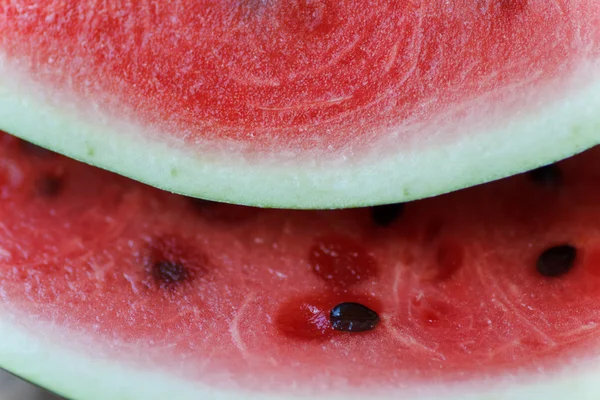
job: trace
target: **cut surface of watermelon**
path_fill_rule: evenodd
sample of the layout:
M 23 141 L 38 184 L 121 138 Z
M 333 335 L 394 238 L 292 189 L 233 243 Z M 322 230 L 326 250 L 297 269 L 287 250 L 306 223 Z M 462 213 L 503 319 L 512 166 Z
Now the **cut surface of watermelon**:
M 572 155 L 600 142 L 600 3 L 590 0 L 543 0 L 379 1 L 366 8 L 361 0 L 278 0 L 172 1 L 168 3 L 82 0 L 15 0 L 0 6 L 0 128 L 54 150 L 168 190 L 209 199 L 271 207 L 320 208 L 377 204 L 415 199 L 499 178 Z
M 477 399 L 563 399 L 575 390 L 579 399 L 594 399 L 600 389 L 597 375 L 600 368 L 600 146 L 553 166 L 451 194 L 396 206 L 328 211 L 283 211 L 219 204 L 170 194 L 77 162 L 3 134 L 0 143 L 0 366 L 54 391 L 74 399 L 255 398 L 362 398 Z

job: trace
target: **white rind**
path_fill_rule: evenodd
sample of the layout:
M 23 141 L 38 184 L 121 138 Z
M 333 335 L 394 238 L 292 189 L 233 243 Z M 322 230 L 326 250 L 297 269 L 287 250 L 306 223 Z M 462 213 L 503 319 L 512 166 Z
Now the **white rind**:
M 507 377 L 436 387 L 429 384 L 421 387 L 389 388 L 382 390 L 370 389 L 331 393 L 322 389 L 317 392 L 301 392 L 301 384 L 293 388 L 283 388 L 279 393 L 252 391 L 231 385 L 231 390 L 220 389 L 181 378 L 164 371 L 154 370 L 135 364 L 133 359 L 129 365 L 124 354 L 119 362 L 112 357 L 93 356 L 105 343 L 95 343 L 86 336 L 65 331 L 48 323 L 34 322 L 25 317 L 3 309 L 0 316 L 0 366 L 28 380 L 69 398 L 92 400 L 171 400 L 203 399 L 226 400 L 258 399 L 263 400 L 278 399 L 345 400 L 371 398 L 385 399 L 422 400 L 529 400 L 533 399 L 558 400 L 573 398 L 580 400 L 597 400 L 600 389 L 600 358 L 566 365 L 563 372 L 533 376 Z
M 426 126 L 431 143 L 426 143 L 417 151 L 407 151 L 383 157 L 376 150 L 365 159 L 341 158 L 330 162 L 312 163 L 300 158 L 283 161 L 277 159 L 251 163 L 233 155 L 173 151 L 174 144 L 163 141 L 148 141 L 149 137 L 167 137 L 147 128 L 125 121 L 114 120 L 88 104 L 81 109 L 81 103 L 47 93 L 25 76 L 14 72 L 0 52 L 0 129 L 80 160 L 173 192 L 220 201 L 269 207 L 302 208 L 336 208 L 406 201 L 442 193 L 504 177 L 562 159 L 600 143 L 600 62 L 590 60 L 576 73 L 568 87 L 574 89 L 560 95 L 550 90 L 528 94 L 527 103 L 545 105 L 510 115 L 495 112 L 493 101 L 482 98 L 465 105 L 466 116 L 462 119 L 440 116 L 439 121 Z M 436 144 L 436 139 L 457 128 L 464 132 L 460 140 L 441 146 Z M 520 96 L 520 87 L 506 88 L 510 96 Z M 416 128 L 404 126 L 387 136 L 387 140 L 400 130 Z M 557 96 L 555 103 L 546 100 L 553 95 Z M 378 149 L 386 149 L 386 142 L 381 142 Z

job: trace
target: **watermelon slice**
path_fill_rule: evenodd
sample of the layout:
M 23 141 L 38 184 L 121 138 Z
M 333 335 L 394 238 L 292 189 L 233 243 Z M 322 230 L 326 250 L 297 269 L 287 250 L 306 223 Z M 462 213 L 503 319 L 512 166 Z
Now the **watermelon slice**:
M 600 142 L 600 3 L 595 0 L 444 0 L 378 1 L 366 7 L 363 0 L 202 0 L 196 1 L 14 0 L 0 4 L 0 128 L 49 148 L 164 189 L 202 198 L 262 206 L 300 208 L 326 208 L 406 201 L 499 178 L 563 158 Z
M 305 398 L 532 399 L 564 399 L 577 393 L 577 399 L 596 399 L 600 386 L 600 205 L 600 146 L 563 162 L 510 178 L 438 197 L 404 204 L 330 211 L 272 210 L 221 204 L 170 194 L 46 151 L 4 134 L 0 145 L 0 366 L 73 399 L 232 399 Z

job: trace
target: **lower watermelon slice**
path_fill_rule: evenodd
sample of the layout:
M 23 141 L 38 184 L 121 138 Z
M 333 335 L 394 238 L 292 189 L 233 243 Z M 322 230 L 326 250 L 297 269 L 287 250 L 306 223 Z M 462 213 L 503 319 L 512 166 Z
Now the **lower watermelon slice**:
M 49 152 L 3 134 L 0 146 L 0 366 L 56 392 L 74 399 L 265 399 L 301 398 L 512 399 L 596 399 L 599 390 L 600 348 L 600 146 L 573 158 L 521 175 L 439 197 L 398 205 L 330 211 L 285 211 L 220 204 L 169 194 Z
M 262 206 L 296 208 L 328 208 L 378 204 L 416 199 L 499 178 L 563 158 L 600 143 L 600 3 L 595 0 L 416 0 L 408 1 L 382 0 L 365 7 L 363 0 L 204 0 L 196 1 L 14 0 L 0 4 L 0 129 L 84 161 L 171 191 L 202 198 Z

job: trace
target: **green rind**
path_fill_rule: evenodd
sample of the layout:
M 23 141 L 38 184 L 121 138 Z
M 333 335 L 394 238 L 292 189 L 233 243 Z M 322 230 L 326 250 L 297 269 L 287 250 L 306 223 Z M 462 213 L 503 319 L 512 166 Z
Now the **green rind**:
M 579 400 L 597 400 L 597 395 L 600 391 L 600 359 L 574 365 L 565 365 L 562 372 L 532 376 L 509 376 L 492 378 L 466 384 L 424 385 L 420 387 L 386 388 L 365 391 L 349 388 L 344 392 L 331 393 L 314 387 L 313 392 L 303 391 L 298 387 L 283 389 L 280 393 L 253 391 L 236 387 L 232 382 L 227 390 L 187 380 L 177 375 L 177 371 L 163 371 L 128 364 L 123 359 L 117 360 L 107 355 L 103 356 L 100 346 L 84 335 L 65 331 L 51 324 L 31 321 L 25 316 L 13 314 L 3 307 L 0 314 L 0 367 L 53 392 L 75 400 L 163 400 L 167 398 L 175 400 L 200 399 L 228 400 L 255 399 L 299 399 L 324 400 L 372 398 L 414 400 L 528 400 L 532 399 L 561 400 L 575 396 Z M 227 382 L 222 378 L 220 384 Z
M 537 112 L 494 117 L 494 102 L 482 98 L 468 105 L 469 117 L 450 126 L 440 116 L 440 121 L 427 127 L 430 132 L 425 136 L 433 139 L 416 150 L 378 157 L 377 151 L 358 162 L 351 158 L 318 163 L 302 158 L 283 161 L 277 158 L 250 162 L 226 153 L 216 154 L 209 152 L 190 153 L 180 144 L 151 139 L 168 137 L 149 128 L 111 118 L 90 106 L 82 110 L 77 103 L 46 92 L 25 76 L 13 72 L 0 53 L 0 129 L 84 162 L 95 165 L 172 192 L 219 201 L 266 207 L 319 209 L 362 206 L 406 201 L 432 196 L 508 176 L 568 157 L 600 143 L 600 65 L 596 62 L 587 64 L 574 79 L 573 87 L 584 86 Z M 443 137 L 447 129 L 460 129 L 465 131 L 460 140 L 443 145 L 436 144 L 435 137 Z M 539 101 L 539 97 L 531 96 L 531 102 Z M 491 119 L 479 117 L 486 114 L 492 115 Z M 379 148 L 383 149 L 388 146 L 382 141 Z

